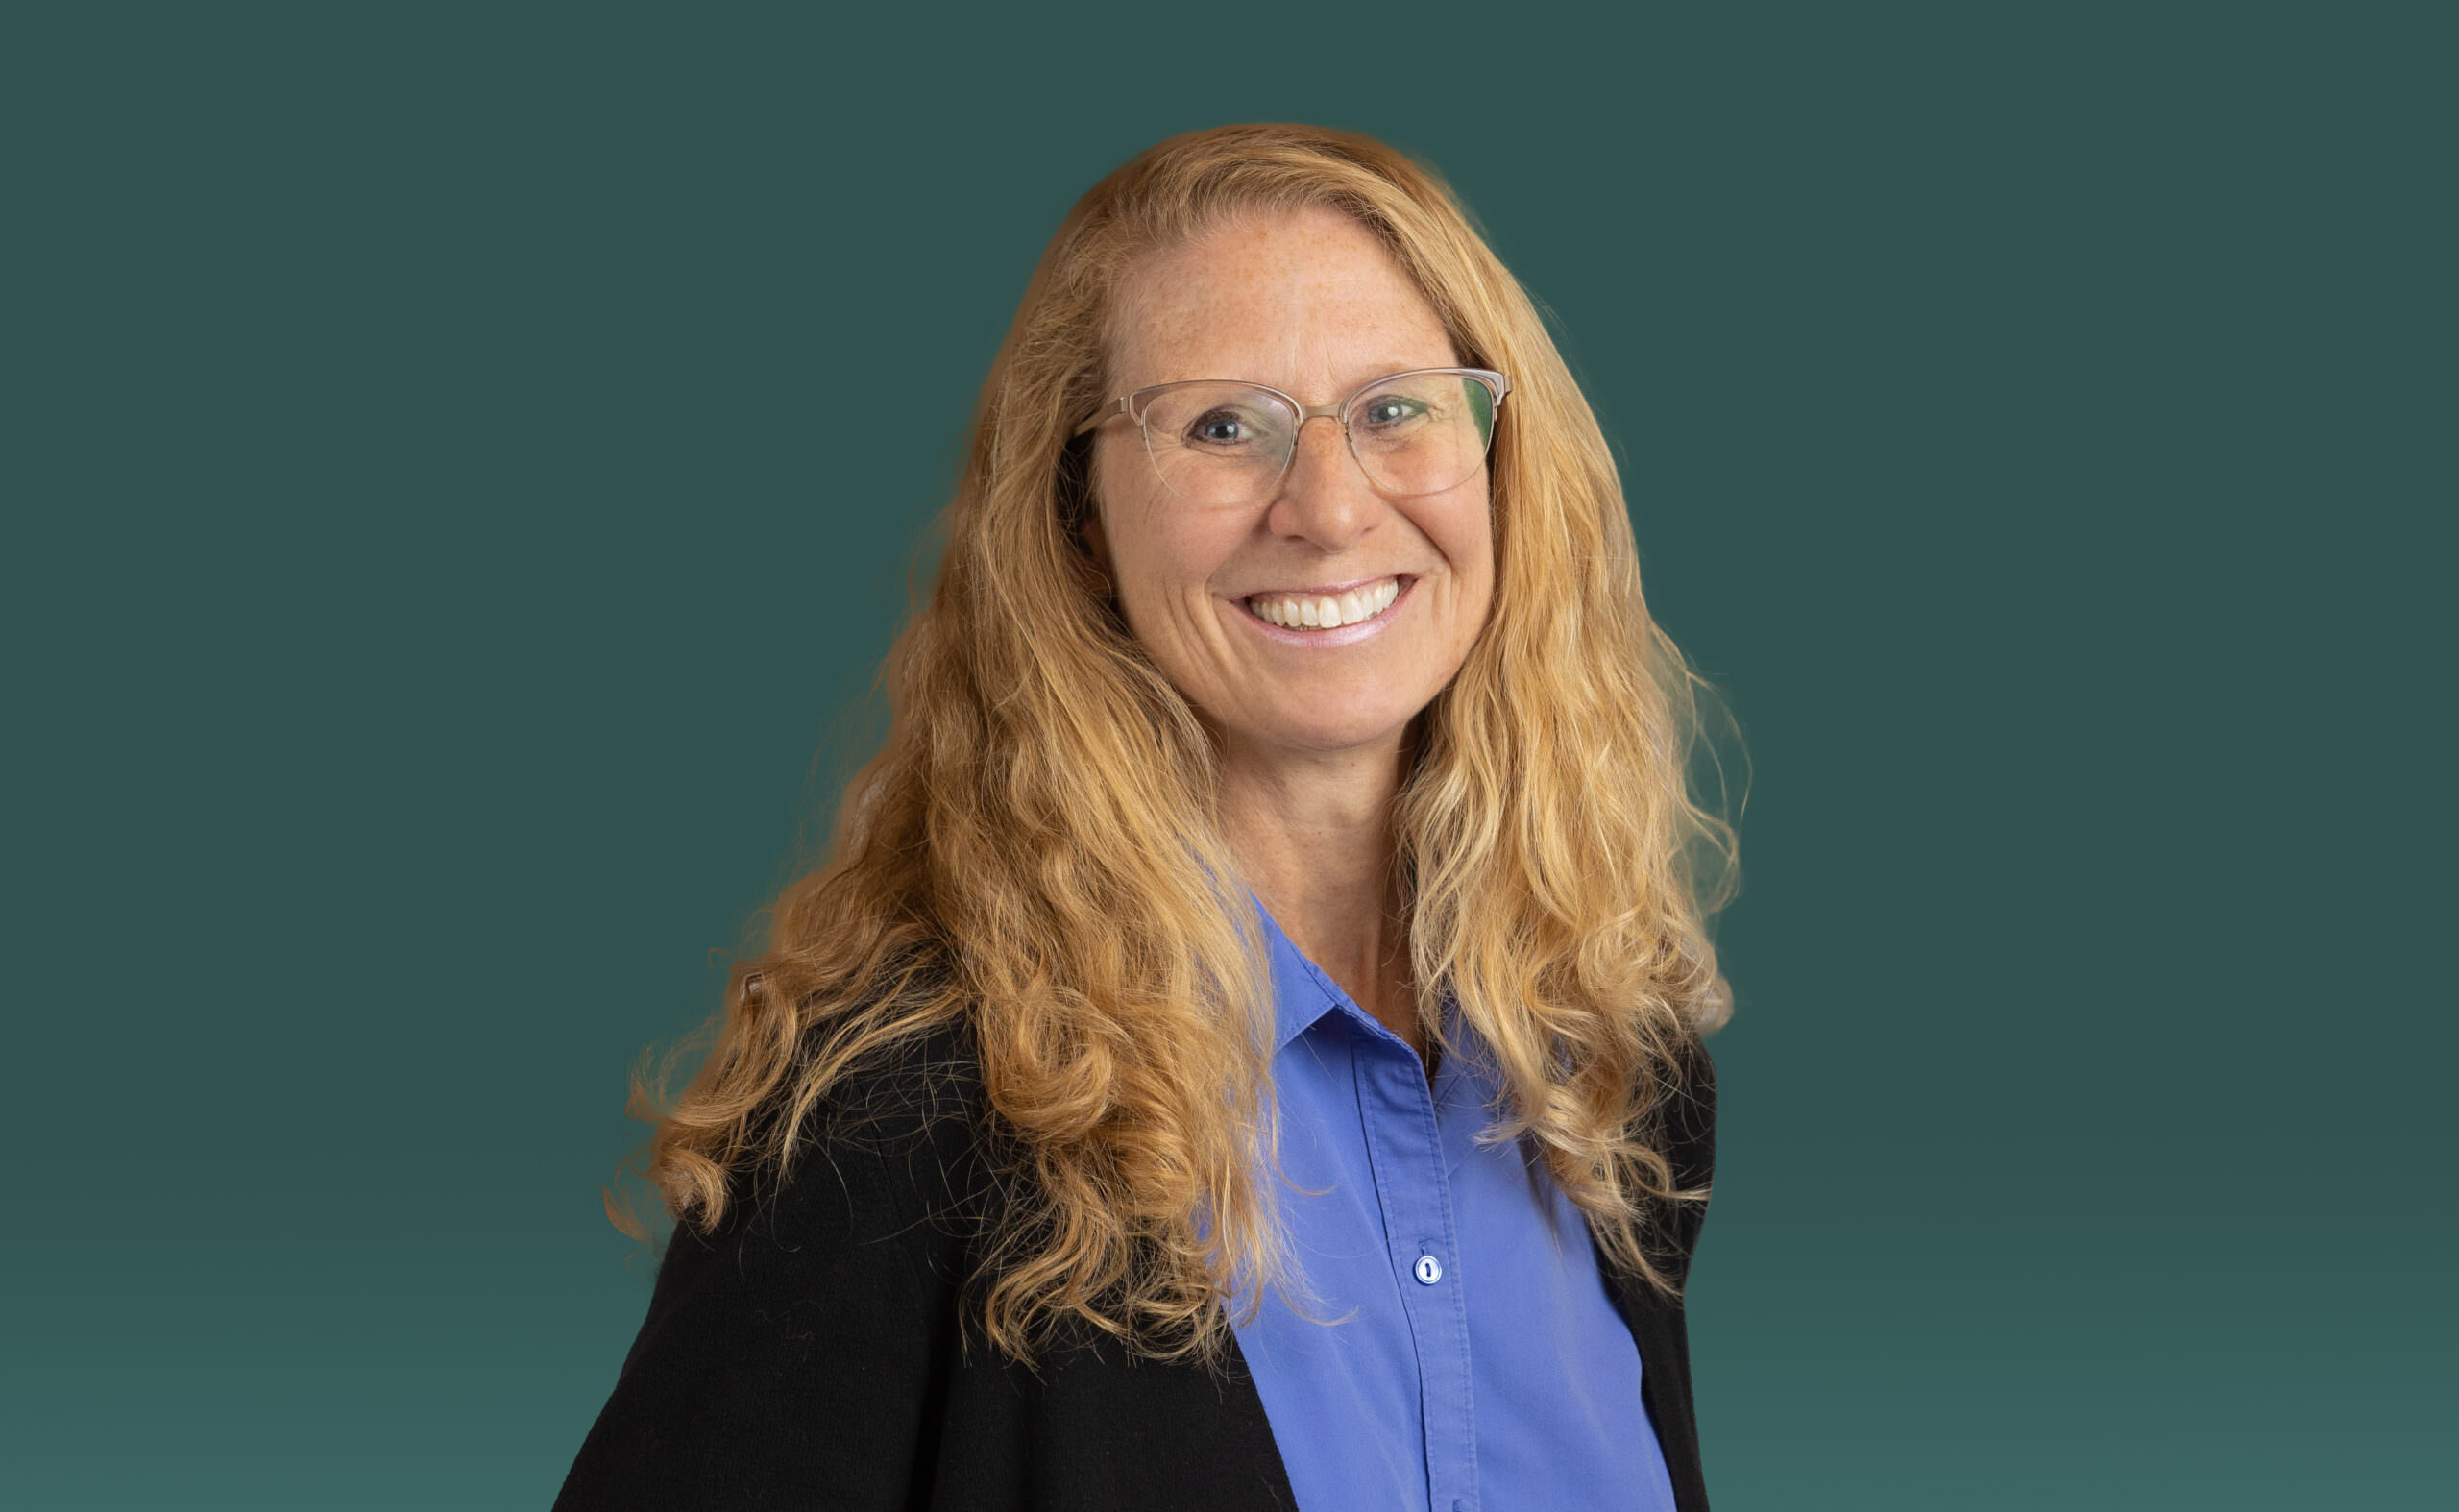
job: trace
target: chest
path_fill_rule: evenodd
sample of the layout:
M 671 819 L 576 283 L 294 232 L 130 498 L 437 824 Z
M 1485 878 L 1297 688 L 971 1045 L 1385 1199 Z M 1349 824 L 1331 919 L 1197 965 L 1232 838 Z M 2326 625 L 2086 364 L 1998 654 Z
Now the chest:
M 1581 1215 L 1522 1144 L 1482 1144 L 1497 1088 L 1473 1053 L 1446 1061 L 1430 1085 L 1413 1050 L 1361 1014 L 1328 1014 L 1281 1048 L 1274 1064 L 1282 1181 L 1275 1183 L 1300 1290 L 1271 1298 L 1237 1335 L 1302 1505 L 1424 1506 L 1436 1512 L 1583 1502 L 1600 1486 L 1616 1487 L 1619 1506 L 1671 1506 L 1672 1493 L 1643 1402 L 1642 1357 L 1597 1267 Z

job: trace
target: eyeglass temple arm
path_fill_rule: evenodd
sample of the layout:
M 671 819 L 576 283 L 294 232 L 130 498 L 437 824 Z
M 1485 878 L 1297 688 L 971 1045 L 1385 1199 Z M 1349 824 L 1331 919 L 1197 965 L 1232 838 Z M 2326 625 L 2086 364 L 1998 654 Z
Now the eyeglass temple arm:
M 1129 396 L 1121 395 L 1107 403 L 1071 433 L 1071 439 L 1084 434 L 1094 429 L 1115 415 L 1128 413 Z

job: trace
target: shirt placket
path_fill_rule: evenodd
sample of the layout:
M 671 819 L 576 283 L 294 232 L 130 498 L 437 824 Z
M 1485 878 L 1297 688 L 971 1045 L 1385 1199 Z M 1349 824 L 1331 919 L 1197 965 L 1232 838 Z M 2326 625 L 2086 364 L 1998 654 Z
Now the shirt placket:
M 1420 1059 L 1389 1033 L 1366 1032 L 1353 1059 L 1369 1154 L 1388 1244 L 1390 1264 L 1417 1356 L 1422 1402 L 1429 1512 L 1477 1512 L 1479 1504 L 1467 1310 L 1454 1215 L 1433 1097 Z

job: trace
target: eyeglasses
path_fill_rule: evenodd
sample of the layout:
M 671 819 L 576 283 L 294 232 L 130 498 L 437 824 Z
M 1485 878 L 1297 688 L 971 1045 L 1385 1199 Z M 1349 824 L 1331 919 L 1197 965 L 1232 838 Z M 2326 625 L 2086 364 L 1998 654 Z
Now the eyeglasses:
M 1491 443 L 1496 412 L 1512 384 L 1500 372 L 1464 368 L 1435 368 L 1393 374 L 1366 384 L 1336 405 L 1309 406 L 1270 386 L 1235 380 L 1191 380 L 1154 385 L 1115 398 L 1075 430 L 1079 437 L 1122 413 L 1137 423 L 1156 472 L 1169 492 L 1200 504 L 1247 505 L 1271 497 L 1288 469 L 1303 425 L 1316 418 L 1339 419 L 1351 452 L 1377 492 L 1400 497 L 1442 492 L 1466 482 L 1481 466 Z

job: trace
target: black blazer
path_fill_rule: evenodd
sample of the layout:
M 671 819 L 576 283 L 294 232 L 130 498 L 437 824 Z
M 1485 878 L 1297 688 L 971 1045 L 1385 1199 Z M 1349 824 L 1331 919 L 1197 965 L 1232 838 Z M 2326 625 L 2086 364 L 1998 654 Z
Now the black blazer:
M 983 1091 L 962 1031 L 925 1039 L 886 1067 L 844 1083 L 844 1107 L 869 1120 L 806 1150 L 787 1183 L 743 1184 L 721 1226 L 706 1237 L 684 1226 L 669 1243 L 644 1325 L 554 1505 L 562 1512 L 763 1508 L 914 1509 L 918 1512 L 1083 1512 L 1086 1509 L 1291 1509 L 1296 1503 L 1259 1396 L 1234 1344 L 1226 1370 L 1132 1358 L 1085 1329 L 1028 1371 L 957 1327 L 974 1259 L 969 1242 L 997 1192 L 977 1129 Z M 1705 1512 L 1683 1314 L 1643 1282 L 1618 1273 L 1599 1252 L 1598 1263 L 1643 1359 L 1644 1395 L 1681 1512 Z M 1700 1048 L 1669 1129 L 1669 1155 L 1683 1183 L 1703 1185 L 1713 1173 L 1714 1067 Z M 1676 1275 L 1686 1274 L 1703 1213 L 1692 1207 L 1675 1218 Z

